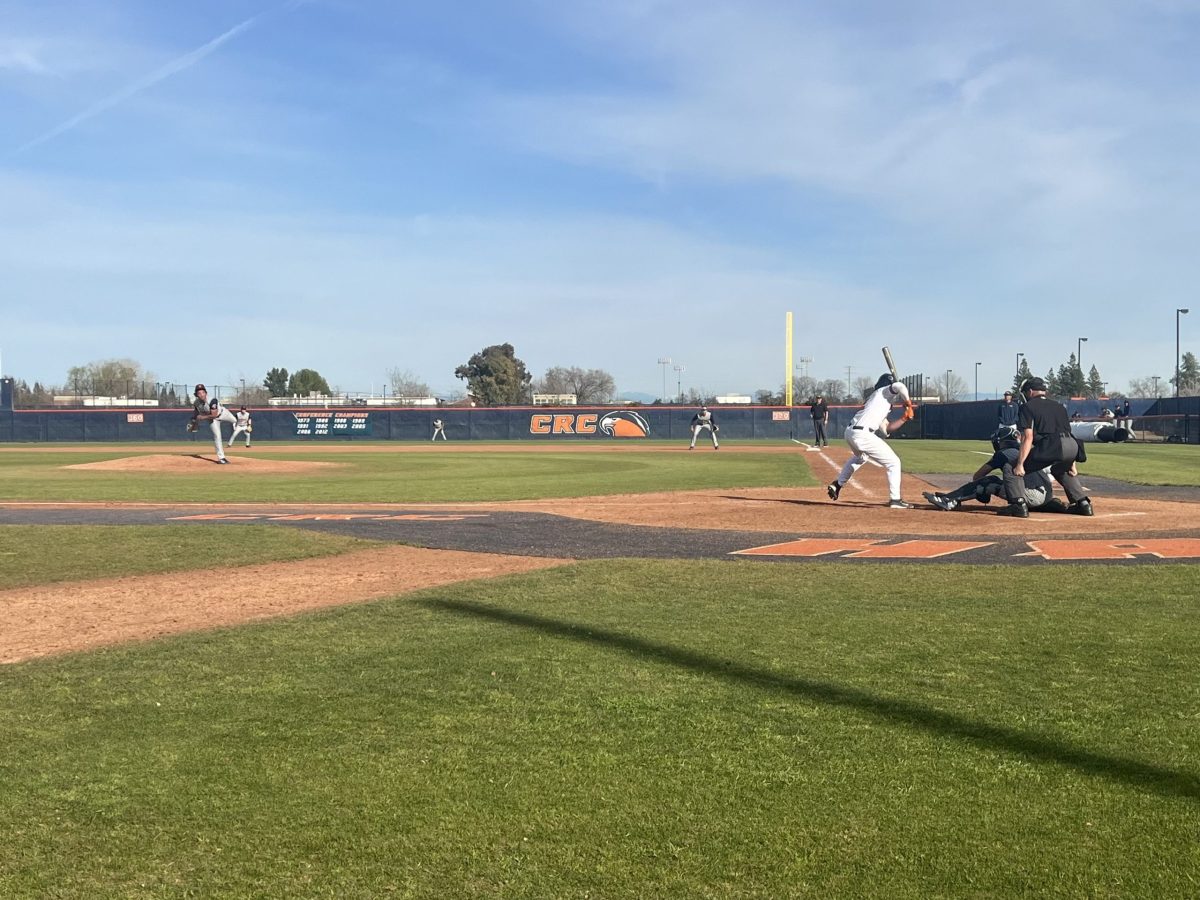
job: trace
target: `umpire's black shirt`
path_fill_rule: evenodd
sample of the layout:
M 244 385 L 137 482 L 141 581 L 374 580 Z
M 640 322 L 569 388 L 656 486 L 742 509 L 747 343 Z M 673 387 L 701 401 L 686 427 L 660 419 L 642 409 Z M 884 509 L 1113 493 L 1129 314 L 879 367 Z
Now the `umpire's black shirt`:
M 1033 448 L 1030 453 L 1032 457 L 1057 459 L 1060 453 L 1061 437 L 1070 436 L 1071 432 L 1067 410 L 1062 404 L 1044 397 L 1031 397 L 1020 408 L 1017 425 L 1020 430 L 1030 429 L 1034 432 Z

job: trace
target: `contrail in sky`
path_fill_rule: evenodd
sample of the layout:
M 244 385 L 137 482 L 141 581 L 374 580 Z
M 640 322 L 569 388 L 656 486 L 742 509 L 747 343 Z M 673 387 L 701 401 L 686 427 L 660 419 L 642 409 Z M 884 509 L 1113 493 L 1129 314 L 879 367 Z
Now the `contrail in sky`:
M 53 139 L 112 108 L 164 80 L 195 65 L 230 40 L 251 28 L 261 20 L 274 12 L 289 11 L 301 5 L 306 0 L 291 0 L 281 6 L 255 15 L 236 25 L 200 47 L 169 62 L 155 71 L 95 103 L 83 111 L 43 134 L 27 142 L 9 153 L 9 158 L 14 157 Z

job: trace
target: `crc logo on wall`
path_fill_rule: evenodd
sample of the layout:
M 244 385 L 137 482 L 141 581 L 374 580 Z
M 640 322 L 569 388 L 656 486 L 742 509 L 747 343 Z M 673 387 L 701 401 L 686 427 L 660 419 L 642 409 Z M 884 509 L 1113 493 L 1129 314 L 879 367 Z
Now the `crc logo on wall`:
M 643 438 L 648 436 L 650 431 L 647 420 L 638 413 L 626 409 L 603 414 L 591 413 L 540 413 L 531 415 L 530 433 L 536 435 L 594 435 L 598 433 L 617 438 Z

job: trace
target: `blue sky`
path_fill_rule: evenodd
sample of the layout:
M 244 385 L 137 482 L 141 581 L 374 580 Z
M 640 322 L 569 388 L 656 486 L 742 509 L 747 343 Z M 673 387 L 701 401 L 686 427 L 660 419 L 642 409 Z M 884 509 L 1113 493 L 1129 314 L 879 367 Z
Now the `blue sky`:
M 683 385 L 714 393 L 745 393 L 783 383 L 783 316 L 796 314 L 796 352 L 818 379 L 879 374 L 881 345 L 890 344 L 904 372 L 955 370 L 973 391 L 976 360 L 982 393 L 1007 385 L 1019 350 L 1040 375 L 1084 344 L 1084 368 L 1096 363 L 1110 387 L 1173 371 L 1176 307 L 1199 307 L 1200 0 L 1047 0 L 1006 4 L 637 0 L 401 3 L 336 0 L 183 3 L 152 0 L 0 0 L 0 348 L 5 375 L 58 383 L 72 364 L 131 356 L 164 381 L 257 382 L 271 366 L 318 368 L 338 388 L 379 388 L 391 368 L 409 369 L 443 395 L 462 387 L 452 370 L 486 344 L 511 342 L 536 376 L 555 364 L 608 369 L 622 391 L 661 392 L 663 355 L 684 364 Z M 1183 318 L 1183 349 L 1200 350 L 1200 307 Z

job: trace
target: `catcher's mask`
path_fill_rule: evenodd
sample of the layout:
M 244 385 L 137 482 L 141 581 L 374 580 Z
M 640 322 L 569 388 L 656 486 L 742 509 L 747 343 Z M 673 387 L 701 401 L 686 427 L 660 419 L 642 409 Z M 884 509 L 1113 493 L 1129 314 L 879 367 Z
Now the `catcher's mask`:
M 1019 443 L 1019 429 L 1014 425 L 1000 425 L 992 436 L 991 441 L 994 450 L 999 450 L 1005 445 L 1014 445 Z

